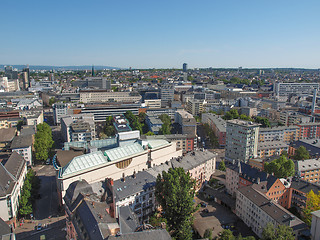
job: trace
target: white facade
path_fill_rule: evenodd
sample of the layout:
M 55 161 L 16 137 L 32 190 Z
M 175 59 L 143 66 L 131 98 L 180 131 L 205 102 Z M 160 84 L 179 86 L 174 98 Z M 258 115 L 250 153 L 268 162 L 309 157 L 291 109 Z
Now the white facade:
M 226 149 L 225 156 L 227 160 L 240 160 L 246 162 L 250 159 L 257 157 L 258 143 L 259 125 L 255 123 L 240 120 L 234 119 L 236 120 L 231 120 L 227 121 L 226 136 Z
M 19 148 L 12 149 L 12 151 L 14 151 L 21 155 L 25 160 L 26 161 L 28 166 L 32 166 L 33 162 L 32 161 L 32 150 L 31 146 L 27 146 L 29 147 Z
M 103 102 L 136 102 L 141 100 L 141 95 L 137 94 L 132 94 L 132 92 L 119 92 L 99 91 L 80 91 L 80 102 L 86 103 Z
M 57 104 L 53 104 L 53 112 L 54 122 L 55 124 L 59 124 L 60 122 L 61 117 L 67 115 L 67 110 L 69 109 L 69 105 L 65 103 L 55 103 Z
M 275 88 L 274 89 L 276 96 L 288 96 L 291 94 L 306 95 L 313 94 L 313 90 L 315 89 L 319 90 L 319 84 L 317 83 L 281 83 L 279 82 L 275 84 Z
M 145 106 L 151 108 L 161 108 L 161 99 L 146 99 L 145 102 Z
M 239 173 L 229 168 L 226 168 L 226 188 L 228 193 L 234 196 L 235 196 L 237 190 L 239 185 Z

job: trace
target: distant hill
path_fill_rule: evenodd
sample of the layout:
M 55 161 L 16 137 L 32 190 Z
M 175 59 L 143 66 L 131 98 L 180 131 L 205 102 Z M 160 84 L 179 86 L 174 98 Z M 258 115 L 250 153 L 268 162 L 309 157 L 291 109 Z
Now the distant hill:
M 62 70 L 91 70 L 92 68 L 93 67 L 89 65 L 77 66 L 49 66 L 33 65 L 29 65 L 30 70 L 52 70 L 52 69 L 61 71 Z M 94 66 L 95 71 L 96 70 L 111 69 L 121 69 L 117 67 L 103 66 Z M 21 70 L 27 66 L 25 65 L 9 65 L 13 67 L 14 68 L 18 68 L 16 69 Z M 5 65 L 0 65 L 0 69 L 4 69 L 4 66 L 7 66 Z

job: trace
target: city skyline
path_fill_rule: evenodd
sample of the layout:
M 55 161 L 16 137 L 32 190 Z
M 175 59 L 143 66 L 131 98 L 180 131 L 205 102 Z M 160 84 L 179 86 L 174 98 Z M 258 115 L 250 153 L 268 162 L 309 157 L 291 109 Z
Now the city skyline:
M 241 66 L 245 68 L 307 68 L 318 69 L 320 65 L 320 47 L 318 43 L 320 39 L 320 34 L 317 30 L 317 24 L 320 18 L 317 12 L 320 6 L 318 1 L 309 1 L 308 5 L 299 1 L 268 1 L 264 2 L 248 1 L 244 2 L 232 1 L 223 2 L 211 1 L 202 1 L 200 5 L 190 1 L 164 1 L 152 3 L 146 1 L 134 2 L 126 1 L 118 2 L 96 1 L 89 4 L 85 1 L 69 2 L 57 1 L 53 4 L 41 1 L 15 1 L 2 3 L 3 9 L 7 9 L 0 17 L 0 25 L 4 36 L 0 40 L 0 63 L 11 65 L 46 65 L 61 66 L 100 65 L 124 68 L 182 68 L 182 63 L 188 63 L 188 68 L 236 68 Z

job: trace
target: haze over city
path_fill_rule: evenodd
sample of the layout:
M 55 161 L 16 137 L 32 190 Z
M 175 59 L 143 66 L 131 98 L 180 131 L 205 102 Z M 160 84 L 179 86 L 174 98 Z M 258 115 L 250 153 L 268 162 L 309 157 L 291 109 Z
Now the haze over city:
M 274 68 L 278 67 L 319 68 L 320 53 L 318 25 L 320 21 L 319 11 L 320 1 L 235 1 L 112 1 L 5 1 L 1 3 L 2 12 L 0 16 L 0 23 L 2 35 L 0 39 L 0 64 L 57 65 L 101 65 L 125 68 L 181 68 L 182 62 L 188 62 L 189 68 L 215 67 Z

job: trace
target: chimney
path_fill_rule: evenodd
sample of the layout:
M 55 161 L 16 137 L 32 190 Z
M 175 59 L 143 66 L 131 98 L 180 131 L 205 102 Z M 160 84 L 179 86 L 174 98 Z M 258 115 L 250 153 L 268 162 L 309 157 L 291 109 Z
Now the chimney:
M 123 172 L 122 177 L 123 182 L 125 182 L 125 174 Z
M 134 169 L 133 176 L 132 176 L 135 180 L 136 176 L 136 171 Z
M 257 181 L 257 184 L 260 184 L 260 178 L 258 176 L 256 183 Z

